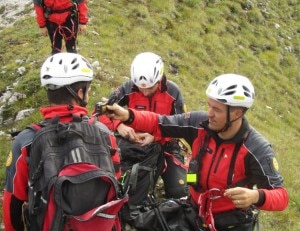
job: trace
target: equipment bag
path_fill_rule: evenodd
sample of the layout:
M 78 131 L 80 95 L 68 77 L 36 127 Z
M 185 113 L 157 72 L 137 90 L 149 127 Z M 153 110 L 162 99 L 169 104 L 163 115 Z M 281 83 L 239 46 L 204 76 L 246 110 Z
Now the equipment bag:
M 236 231 L 252 231 L 254 230 L 256 225 L 258 225 L 258 216 L 260 211 L 254 207 L 250 207 L 246 209 L 238 209 L 226 212 L 220 213 L 216 215 L 215 214 L 214 220 L 216 228 L 218 231 L 234 229 Z M 258 226 L 256 230 L 259 230 Z
M 109 231 L 114 230 L 121 230 L 121 226 L 119 218 L 119 211 L 128 199 L 127 194 L 122 194 L 121 189 L 116 177 L 111 155 L 112 151 L 107 142 L 106 134 L 95 125 L 82 122 L 60 123 L 57 122 L 41 128 L 36 134 L 32 142 L 29 160 L 29 196 L 28 205 L 25 210 L 24 214 L 28 230 L 49 230 L 53 231 L 68 230 L 76 230 L 80 231 L 93 230 Z
M 123 186 L 125 191 L 128 191 L 129 197 L 129 202 L 128 200 L 129 207 L 134 207 L 142 204 L 147 198 L 148 193 L 152 193 L 154 189 L 157 180 L 162 170 L 164 165 L 162 148 L 161 144 L 157 143 L 152 143 L 144 147 L 139 146 L 123 138 L 117 138 L 117 144 L 121 151 L 121 165 L 123 176 Z
M 137 230 L 142 231 L 205 231 L 202 220 L 199 218 L 197 208 L 192 205 L 185 197 L 181 199 L 167 199 L 160 202 L 154 203 L 138 210 L 132 215 L 133 221 L 133 225 Z

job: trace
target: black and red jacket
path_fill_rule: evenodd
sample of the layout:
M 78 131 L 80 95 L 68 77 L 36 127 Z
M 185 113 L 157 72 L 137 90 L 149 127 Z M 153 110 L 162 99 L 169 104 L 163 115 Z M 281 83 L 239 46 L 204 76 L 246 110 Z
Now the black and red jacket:
M 72 0 L 33 0 L 35 12 L 36 12 L 36 20 L 38 24 L 41 28 L 46 26 L 46 20 L 48 20 L 57 24 L 60 25 L 64 23 L 69 15 L 72 13 L 70 9 L 74 6 L 74 4 Z M 88 12 L 87 1 L 85 0 L 78 0 L 74 2 L 76 2 L 79 16 L 79 23 L 81 24 L 85 24 L 89 21 L 87 16 Z M 45 14 L 45 9 L 48 7 L 53 12 L 49 15 L 48 19 L 46 19 Z
M 157 137 L 171 137 L 184 138 L 192 148 L 192 154 L 194 158 L 199 152 L 200 145 L 204 144 L 206 135 L 208 139 L 205 153 L 201 156 L 201 163 L 199 173 L 199 188 L 190 187 L 190 191 L 192 199 L 199 207 L 202 206 L 199 199 L 202 192 L 215 188 L 222 190 L 245 181 L 244 187 L 250 188 L 257 187 L 262 195 L 263 199 L 257 207 L 263 210 L 275 211 L 284 210 L 288 204 L 288 193 L 283 184 L 283 179 L 278 170 L 278 166 L 273 149 L 268 141 L 252 127 L 248 123 L 244 117 L 242 127 L 236 136 L 230 140 L 221 140 L 216 133 L 207 128 L 207 113 L 203 111 L 192 112 L 171 116 L 164 116 L 149 112 L 138 112 L 134 110 L 130 110 L 131 117 L 129 126 L 143 130 L 152 134 Z M 226 197 L 222 197 L 212 202 L 212 213 L 215 214 L 232 210 L 236 208 L 232 201 Z M 232 161 L 235 152 L 236 154 L 236 159 Z M 233 161 L 233 167 L 230 166 Z M 235 147 L 238 150 L 234 151 Z
M 154 112 L 158 114 L 164 115 L 168 115 L 179 114 L 185 112 L 185 106 L 183 98 L 178 86 L 174 82 L 167 80 L 164 75 L 161 81 L 160 81 L 158 89 L 152 97 L 146 97 L 141 93 L 136 85 L 134 85 L 132 81 L 128 81 L 116 89 L 109 98 L 111 98 L 121 106 L 126 106 L 133 109 L 143 111 L 149 111 Z M 107 127 L 113 131 L 116 131 L 116 129 L 121 122 L 117 120 L 111 120 L 105 116 L 101 116 L 100 121 L 104 123 Z M 137 129 L 138 132 L 143 130 Z
M 28 182 L 29 166 L 28 164 L 30 160 L 29 155 L 32 140 L 36 132 L 33 128 L 27 128 L 21 132 L 16 136 L 12 146 L 12 149 L 7 160 L 6 167 L 6 178 L 3 203 L 3 221 L 5 226 L 5 230 L 8 231 L 23 230 L 22 215 L 22 206 L 23 202 L 28 200 Z M 42 108 L 40 109 L 44 119 L 45 120 L 54 118 L 58 116 L 60 122 L 65 122 L 65 123 L 73 121 L 74 116 L 79 117 L 87 116 L 88 112 L 86 108 L 78 106 L 63 105 L 61 106 L 54 106 Z M 114 136 L 110 135 L 111 133 L 104 125 L 98 122 L 95 122 L 98 127 L 106 133 L 111 143 L 112 148 L 116 146 L 116 141 Z M 112 157 L 114 165 L 118 168 L 120 165 L 119 153 L 115 153 Z M 120 169 L 116 169 L 116 178 L 119 178 L 121 173 Z

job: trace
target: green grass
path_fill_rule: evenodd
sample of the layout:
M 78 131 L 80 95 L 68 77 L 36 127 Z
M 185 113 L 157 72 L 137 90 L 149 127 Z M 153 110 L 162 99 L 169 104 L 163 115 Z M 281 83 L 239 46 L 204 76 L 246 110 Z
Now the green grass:
M 300 149 L 299 141 L 300 127 L 299 119 L 300 111 L 300 95 L 299 91 L 300 77 L 300 36 L 300 5 L 297 0 L 250 1 L 238 0 L 234 1 L 190 0 L 139 0 L 97 1 L 89 1 L 90 21 L 86 32 L 78 37 L 78 51 L 92 62 L 99 61 L 101 68 L 96 73 L 96 79 L 92 88 L 90 110 L 101 97 L 107 95 L 130 76 L 130 64 L 136 54 L 143 51 L 154 51 L 163 57 L 168 78 L 176 82 L 182 91 L 189 110 L 206 109 L 205 89 L 209 80 L 222 73 L 233 72 L 249 76 L 256 88 L 256 100 L 253 107 L 247 115 L 253 126 L 268 138 L 278 155 L 281 172 L 290 195 L 290 204 L 285 212 L 260 212 L 261 230 L 300 230 L 300 198 L 298 190 L 300 183 L 300 157 L 298 153 Z M 19 110 L 32 107 L 37 109 L 33 115 L 20 122 L 8 125 L 2 124 L 1 130 L 7 132 L 12 128 L 23 129 L 27 124 L 40 119 L 38 108 L 47 103 L 44 89 L 39 88 L 39 69 L 42 63 L 50 53 L 50 43 L 48 39 L 39 35 L 39 30 L 34 17 L 28 16 L 16 22 L 13 27 L 3 28 L 0 32 L 0 60 L 2 64 L 0 68 L 0 91 L 4 92 L 7 85 L 11 86 L 18 78 L 18 83 L 13 90 L 26 94 L 28 98 L 20 100 L 14 104 L 5 106 L 4 120 L 15 116 Z M 12 139 L 0 137 L 1 150 L 0 155 L 0 184 L 3 189 L 5 162 Z M 19 76 L 16 69 L 21 65 L 16 62 L 17 58 L 23 60 L 22 66 L 27 67 L 24 76 Z M 23 13 L 28 12 L 31 7 L 27 6 Z M 1 8 L 0 14 L 5 9 Z

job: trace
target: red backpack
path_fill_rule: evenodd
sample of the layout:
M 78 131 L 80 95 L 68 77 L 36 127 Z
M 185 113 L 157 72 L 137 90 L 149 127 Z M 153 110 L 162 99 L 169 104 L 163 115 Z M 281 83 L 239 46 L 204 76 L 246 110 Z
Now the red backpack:
M 117 178 L 120 175 L 119 168 L 116 174 L 115 167 L 120 165 L 120 161 L 117 149 L 114 147 L 115 141 L 107 129 L 101 129 L 95 124 L 91 124 L 87 122 L 73 122 L 69 123 L 49 122 L 45 125 L 35 125 L 33 129 L 38 130 L 32 142 L 29 159 L 29 199 L 24 214 L 25 219 L 28 230 L 45 230 L 58 231 L 63 230 L 82 231 L 91 230 L 112 231 L 110 230 L 121 231 L 121 226 L 119 216 L 119 212 L 128 199 L 127 194 L 123 192 Z

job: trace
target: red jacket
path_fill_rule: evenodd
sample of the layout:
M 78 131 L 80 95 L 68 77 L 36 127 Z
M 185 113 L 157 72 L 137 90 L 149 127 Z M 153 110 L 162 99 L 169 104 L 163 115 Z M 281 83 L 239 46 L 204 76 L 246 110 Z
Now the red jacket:
M 22 217 L 22 203 L 28 199 L 28 174 L 29 169 L 28 162 L 28 156 L 31 143 L 36 131 L 32 129 L 25 129 L 16 136 L 6 164 L 6 178 L 3 203 L 3 220 L 6 231 L 23 230 Z M 41 108 L 41 112 L 45 120 L 55 118 L 53 117 L 59 116 L 60 122 L 71 122 L 73 119 L 73 115 L 79 117 L 86 116 L 88 112 L 86 108 L 75 106 L 63 105 L 61 106 L 57 106 Z M 119 167 L 120 161 L 118 153 L 112 156 L 115 167 Z M 116 146 L 116 141 L 112 135 L 110 141 L 113 142 L 112 146 Z M 118 168 L 116 171 L 116 177 L 119 178 L 121 173 Z M 107 128 L 102 124 L 104 130 L 106 130 L 105 134 L 110 134 Z
M 68 9 L 74 5 L 72 1 L 70 0 L 44 0 L 44 5 L 42 3 L 43 1 L 37 0 L 33 0 L 34 4 L 34 8 L 36 13 L 36 18 L 37 22 L 40 27 L 45 27 L 46 25 L 46 20 L 47 20 L 44 14 L 45 12 L 45 7 L 49 7 L 50 9 L 54 11 L 54 13 L 50 13 L 48 20 L 55 23 L 60 25 L 64 23 L 65 22 L 67 17 L 71 14 L 71 11 L 65 11 L 64 10 Z M 82 24 L 86 24 L 88 21 L 87 13 L 88 14 L 87 0 L 77 0 L 77 5 L 79 16 L 79 23 Z M 64 11 L 64 12 L 59 13 L 55 13 L 55 10 L 56 11 Z
M 145 111 L 149 111 L 164 115 L 168 115 L 179 114 L 185 112 L 185 107 L 183 97 L 178 86 L 174 82 L 166 80 L 166 77 L 164 76 L 157 90 L 154 95 L 150 98 L 145 96 L 139 91 L 137 86 L 134 85 L 132 81 L 126 82 L 115 90 L 109 98 L 113 98 L 120 106 L 125 106 L 138 110 Z M 116 129 L 121 122 L 117 120 L 111 120 L 106 116 L 101 116 L 100 121 L 104 123 L 107 127 L 113 131 L 116 131 Z M 141 131 L 140 129 L 136 131 Z
M 275 154 L 271 146 L 267 140 L 252 127 L 248 123 L 244 117 L 243 124 L 237 135 L 232 140 L 221 140 L 216 133 L 207 128 L 207 113 L 202 111 L 193 112 L 172 116 L 165 116 L 159 115 L 149 112 L 138 112 L 131 109 L 133 121 L 129 126 L 141 129 L 158 137 L 171 137 L 184 138 L 192 148 L 192 154 L 194 158 L 199 152 L 200 144 L 203 144 L 206 135 L 209 135 L 208 143 L 204 154 L 202 155 L 199 173 L 200 177 L 199 182 L 200 188 L 195 189 L 190 185 L 190 191 L 192 199 L 199 207 L 204 206 L 199 199 L 202 192 L 215 188 L 219 189 L 222 191 L 231 186 L 237 184 L 246 179 L 243 187 L 252 188 L 256 186 L 264 196 L 264 199 L 258 207 L 263 210 L 268 210 L 272 211 L 279 210 L 284 210 L 288 204 L 288 194 L 283 184 L 283 179 L 279 172 Z M 224 196 L 212 202 L 212 213 L 215 214 L 232 210 L 236 208 L 231 200 Z M 238 146 L 236 160 L 233 160 L 234 148 Z M 233 172 L 229 172 L 231 160 L 234 161 Z

